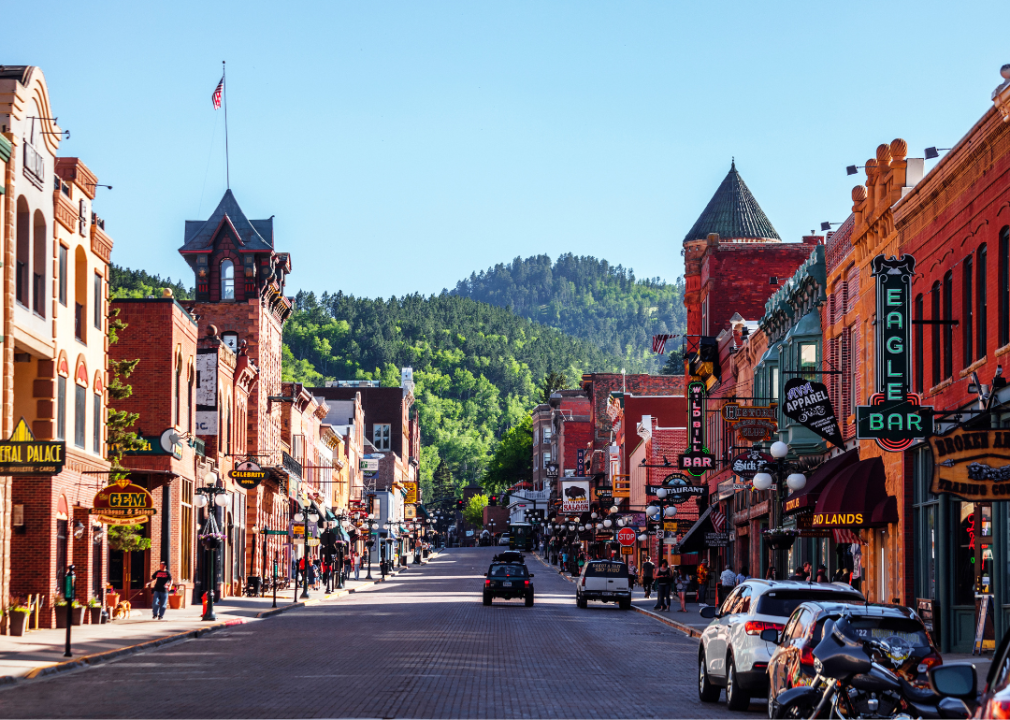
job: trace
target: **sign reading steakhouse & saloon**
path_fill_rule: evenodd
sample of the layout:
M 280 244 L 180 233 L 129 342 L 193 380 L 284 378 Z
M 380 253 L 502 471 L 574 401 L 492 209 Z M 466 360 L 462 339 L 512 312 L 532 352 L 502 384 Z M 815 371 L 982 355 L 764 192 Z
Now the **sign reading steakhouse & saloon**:
M 828 441 L 837 447 L 844 448 L 844 444 L 826 386 L 822 383 L 800 378 L 792 378 L 786 384 L 784 389 L 786 399 L 783 408 L 784 414 Z
M 94 497 L 93 506 L 88 512 L 100 522 L 111 525 L 131 525 L 145 522 L 156 513 L 152 497 L 146 489 L 131 483 L 124 477 L 98 492 Z
M 977 431 L 958 429 L 945 436 L 935 436 L 930 439 L 934 461 L 933 494 L 946 493 L 973 500 L 983 498 L 1010 499 L 1010 430 L 983 430 Z

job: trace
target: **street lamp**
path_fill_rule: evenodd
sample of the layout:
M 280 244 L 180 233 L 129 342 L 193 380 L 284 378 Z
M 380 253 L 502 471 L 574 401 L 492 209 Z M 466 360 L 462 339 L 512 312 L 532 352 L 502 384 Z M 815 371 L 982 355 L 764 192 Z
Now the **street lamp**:
M 774 497 L 771 504 L 770 521 L 771 528 L 777 528 L 780 521 L 776 516 L 780 510 L 779 506 L 781 501 L 781 486 L 783 479 L 790 490 L 797 491 L 803 489 L 806 484 L 806 476 L 795 468 L 791 468 L 784 462 L 790 451 L 789 447 L 785 442 L 777 441 L 771 444 L 769 451 L 775 461 L 774 470 L 775 478 L 768 472 L 761 472 L 754 476 L 753 487 L 758 490 L 765 490 L 772 489 Z
M 209 557 L 206 565 L 205 584 L 207 601 L 202 621 L 217 621 L 214 609 L 214 597 L 216 589 L 216 551 L 225 537 L 218 526 L 216 518 L 216 508 L 211 506 L 223 507 L 228 504 L 227 489 L 218 486 L 219 478 L 215 473 L 208 473 L 204 478 L 205 486 L 196 488 L 197 497 L 195 501 L 198 507 L 207 508 L 207 518 L 199 538 Z

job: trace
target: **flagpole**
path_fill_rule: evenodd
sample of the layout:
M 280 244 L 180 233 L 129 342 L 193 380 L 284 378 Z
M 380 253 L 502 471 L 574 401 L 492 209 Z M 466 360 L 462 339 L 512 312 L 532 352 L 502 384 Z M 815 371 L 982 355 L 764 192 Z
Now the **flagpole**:
M 223 74 L 222 74 L 224 97 L 225 125 L 226 153 L 226 179 L 227 189 L 230 189 L 230 166 L 228 142 L 228 129 L 227 98 L 228 93 L 226 79 L 226 65 L 225 61 L 222 61 Z

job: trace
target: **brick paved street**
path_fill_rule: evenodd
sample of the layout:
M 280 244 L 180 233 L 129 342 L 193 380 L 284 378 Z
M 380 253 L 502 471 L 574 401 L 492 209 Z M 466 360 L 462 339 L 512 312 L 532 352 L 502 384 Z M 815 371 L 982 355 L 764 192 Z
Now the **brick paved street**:
M 698 703 L 695 682 L 697 641 L 646 616 L 599 603 L 579 611 L 574 604 L 573 586 L 535 558 L 528 559 L 538 593 L 535 608 L 525 608 L 521 601 L 498 601 L 488 609 L 479 602 L 483 576 L 494 548 L 448 549 L 422 568 L 413 568 L 393 580 L 346 597 L 94 667 L 0 690 L 3 717 L 215 718 L 238 717 L 509 717 L 733 717 L 723 703 L 709 706 Z M 764 713 L 763 703 L 755 702 L 749 715 Z

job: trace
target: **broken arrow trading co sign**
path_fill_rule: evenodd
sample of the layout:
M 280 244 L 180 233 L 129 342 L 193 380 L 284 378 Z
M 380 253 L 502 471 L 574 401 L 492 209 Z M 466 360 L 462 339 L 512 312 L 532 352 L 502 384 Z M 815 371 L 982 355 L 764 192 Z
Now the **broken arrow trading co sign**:
M 824 384 L 801 378 L 792 378 L 785 385 L 785 402 L 783 409 L 784 414 L 828 441 L 837 447 L 844 448 L 844 442 L 840 433 L 837 420 L 829 397 L 827 388 Z
M 708 452 L 704 442 L 706 390 L 705 385 L 700 382 L 693 382 L 688 385 L 687 391 L 689 406 L 689 432 L 690 452 L 678 455 L 679 468 L 686 471 L 696 477 L 701 477 L 707 471 L 715 469 L 714 455 Z
M 919 395 L 911 392 L 911 311 L 911 282 L 914 275 L 915 258 L 910 255 L 903 255 L 899 258 L 877 255 L 872 262 L 873 275 L 876 279 L 876 373 L 876 392 L 868 399 L 868 406 L 857 406 L 857 439 L 874 439 L 881 448 L 890 452 L 900 452 L 910 446 L 916 438 L 922 438 L 932 434 L 933 407 L 921 407 Z

